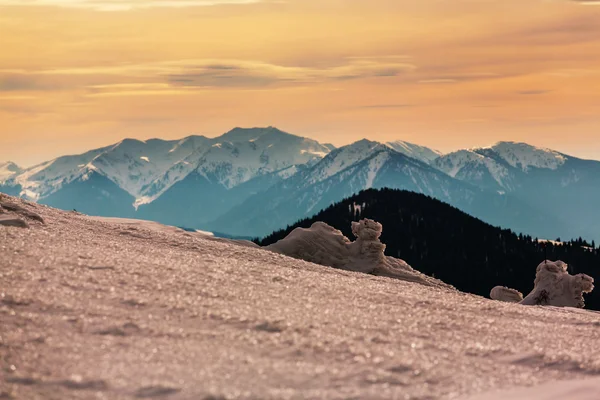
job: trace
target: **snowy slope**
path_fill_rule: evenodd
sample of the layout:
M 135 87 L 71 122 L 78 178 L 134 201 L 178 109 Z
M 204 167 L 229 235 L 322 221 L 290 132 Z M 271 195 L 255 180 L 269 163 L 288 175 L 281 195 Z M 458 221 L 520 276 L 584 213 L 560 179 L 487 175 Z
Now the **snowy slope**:
M 393 149 L 398 152 L 404 154 L 408 156 L 424 162 L 430 164 L 436 159 L 442 155 L 442 153 L 436 150 L 423 146 L 418 145 L 400 140 L 396 141 L 388 142 L 385 144 Z
M 597 399 L 598 380 L 582 381 L 600 373 L 600 314 L 582 310 L 524 306 L 493 301 L 460 292 L 325 267 L 259 249 L 170 228 L 94 220 L 74 213 L 21 203 L 44 218 L 47 224 L 32 223 L 30 230 L 0 227 L 2 290 L 0 304 L 2 348 L 0 396 L 9 399 L 84 399 L 95 398 L 133 400 L 142 398 L 195 399 L 461 399 L 482 393 L 477 399 Z M 501 391 L 534 385 L 503 396 Z

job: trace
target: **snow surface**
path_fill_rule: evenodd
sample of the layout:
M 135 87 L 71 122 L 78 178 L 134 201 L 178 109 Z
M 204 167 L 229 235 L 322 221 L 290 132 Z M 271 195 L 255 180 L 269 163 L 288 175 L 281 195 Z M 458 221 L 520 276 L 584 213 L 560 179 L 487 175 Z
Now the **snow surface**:
M 526 388 L 517 388 L 507 391 L 489 393 L 485 393 L 471 397 L 465 400 L 598 400 L 600 396 L 600 379 L 596 378 L 597 379 L 579 380 L 560 382 L 552 382 L 538 386 Z
M 578 381 L 600 374 L 600 314 L 580 309 L 527 306 L 493 301 L 448 289 L 325 267 L 226 240 L 212 240 L 201 234 L 94 220 L 82 215 L 11 199 L 42 215 L 47 224 L 30 221 L 31 229 L 0 227 L 0 397 L 11 399 L 112 399 L 166 398 L 175 400 L 220 398 L 233 399 L 459 399 L 484 392 L 478 399 L 495 399 L 492 393 L 523 386 L 554 384 L 533 389 L 534 396 L 520 398 L 551 400 L 537 395 L 557 393 Z

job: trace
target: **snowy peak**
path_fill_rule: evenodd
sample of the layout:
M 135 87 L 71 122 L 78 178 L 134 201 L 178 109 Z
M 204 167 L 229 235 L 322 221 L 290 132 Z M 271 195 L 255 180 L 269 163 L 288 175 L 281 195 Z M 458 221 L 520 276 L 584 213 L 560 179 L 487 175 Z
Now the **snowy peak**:
M 390 150 L 390 148 L 381 143 L 364 139 L 348 145 L 334 150 L 321 160 L 310 172 L 310 176 L 307 184 L 311 184 L 320 182 L 360 162 L 372 157 L 376 153 Z
M 140 140 L 128 138 L 110 146 L 90 151 L 81 155 L 61 157 L 22 171 L 12 164 L 0 164 L 0 180 L 12 178 L 23 187 L 22 195 L 33 200 L 39 200 L 59 190 L 64 186 L 80 178 L 85 179 L 91 170 L 105 177 L 136 198 L 136 205 L 151 202 L 175 184 L 194 171 L 228 188 L 232 188 L 257 176 L 287 169 L 295 165 L 314 164 L 330 152 L 329 148 L 313 140 L 289 134 L 272 127 L 247 129 L 237 128 L 217 138 L 209 138 L 202 136 L 190 136 L 179 140 L 169 141 L 160 139 Z M 285 174 L 289 174 L 295 169 L 289 169 Z
M 9 161 L 7 162 L 0 162 L 0 182 L 6 181 L 21 172 L 22 172 L 21 168 L 16 164 L 13 162 Z
M 500 156 L 501 158 L 513 167 L 518 168 L 526 172 L 532 167 L 536 168 L 556 170 L 567 161 L 567 156 L 553 150 L 534 146 L 525 143 L 511 142 L 499 142 L 490 148 L 490 149 Z M 486 149 L 477 149 L 481 151 Z
M 442 155 L 442 153 L 436 150 L 427 147 L 414 144 L 400 140 L 397 141 L 387 142 L 386 145 L 400 153 L 431 165 L 433 161 Z
M 485 187 L 497 185 L 499 188 L 508 189 L 512 188 L 512 180 L 510 177 L 510 172 L 507 165 L 494 158 L 479 153 L 474 150 L 461 150 L 444 155 L 436 159 L 432 165 L 436 168 L 455 178 L 465 181 L 473 182 Z M 487 178 L 492 178 L 491 182 L 485 182 Z
M 461 170 L 466 166 L 472 163 L 483 164 L 486 157 L 472 150 L 461 150 L 441 156 L 434 161 L 434 166 L 452 177 L 456 177 Z
M 197 171 L 202 175 L 212 180 L 216 179 L 218 183 L 228 188 L 232 188 L 257 176 L 283 170 L 292 166 L 313 163 L 321 159 L 329 153 L 328 148 L 313 140 L 289 134 L 274 128 L 270 127 L 247 129 L 237 128 L 216 139 L 210 148 L 202 156 L 198 162 Z

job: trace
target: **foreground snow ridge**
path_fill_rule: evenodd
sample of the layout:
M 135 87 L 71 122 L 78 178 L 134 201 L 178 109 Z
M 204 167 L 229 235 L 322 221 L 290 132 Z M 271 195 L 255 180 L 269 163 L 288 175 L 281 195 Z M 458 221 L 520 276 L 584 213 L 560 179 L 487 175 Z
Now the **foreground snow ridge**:
M 430 286 L 452 288 L 443 282 L 425 275 L 415 270 L 403 260 L 387 256 L 384 253 L 386 246 L 379 240 L 383 229 L 382 224 L 369 219 L 364 219 L 359 222 L 352 222 L 352 231 L 356 238 L 354 242 L 345 237 L 342 232 L 322 222 L 316 222 L 309 229 L 297 228 L 281 241 L 266 247 L 269 250 L 295 258 L 335 268 L 381 276 L 389 277 Z
M 529 295 L 524 298 L 522 294 L 516 290 L 503 287 L 495 287 L 491 292 L 490 297 L 495 300 L 511 302 L 517 302 L 524 305 L 544 305 L 562 307 L 569 307 L 584 308 L 585 304 L 583 296 L 584 293 L 590 293 L 594 288 L 594 279 L 586 274 L 570 275 L 568 272 L 568 265 L 562 261 L 550 261 L 546 260 L 537 267 L 536 277 L 533 290 Z

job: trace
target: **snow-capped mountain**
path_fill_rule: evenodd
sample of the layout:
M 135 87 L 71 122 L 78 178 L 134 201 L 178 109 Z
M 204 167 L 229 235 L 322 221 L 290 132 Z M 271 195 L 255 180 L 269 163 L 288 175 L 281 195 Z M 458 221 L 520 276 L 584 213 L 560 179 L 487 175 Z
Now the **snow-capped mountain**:
M 459 180 L 466 181 L 487 189 L 506 190 L 510 190 L 513 184 L 513 179 L 510 170 L 512 169 L 504 161 L 493 157 L 489 157 L 479 153 L 475 150 L 460 150 L 455 152 L 443 155 L 433 161 L 432 165 L 436 168 Z
M 16 164 L 13 162 L 7 161 L 9 162 L 0 162 L 0 183 L 1 183 L 18 174 L 22 171 L 20 167 Z
M 600 204 L 600 161 L 584 160 L 563 154 L 554 150 L 537 147 L 523 143 L 507 142 L 500 142 L 490 147 L 462 150 L 442 156 L 434 161 L 433 166 L 458 179 L 484 188 L 505 192 L 546 213 L 556 215 L 577 234 L 592 238 L 600 238 L 600 217 L 597 204 Z
M 208 224 L 207 229 L 219 230 L 238 235 L 264 235 L 300 219 L 314 214 L 340 200 L 369 188 L 398 188 L 425 194 L 447 202 L 495 224 L 513 223 L 526 232 L 529 224 L 543 230 L 559 224 L 550 216 L 543 215 L 514 199 L 464 183 L 442 172 L 423 162 L 400 153 L 385 144 L 364 140 L 334 150 L 315 165 L 249 198 L 245 202 Z
M 64 209 L 76 209 L 87 214 L 144 218 L 168 224 L 246 235 L 266 234 L 268 229 L 278 229 L 363 189 L 390 187 L 424 193 L 453 205 L 487 222 L 542 237 L 563 237 L 582 236 L 600 240 L 600 216 L 596 210 L 600 199 L 600 162 L 583 160 L 551 150 L 513 142 L 501 142 L 491 147 L 462 150 L 444 155 L 428 148 L 400 141 L 384 143 L 364 140 L 339 148 L 289 134 L 270 127 L 248 129 L 236 128 L 217 138 L 191 136 L 175 141 L 126 139 L 116 144 L 77 155 L 65 156 L 22 170 L 13 163 L 0 163 L 0 191 Z
M 434 160 L 435 160 L 443 154 L 436 150 L 426 147 L 406 142 L 401 140 L 396 141 L 388 142 L 385 144 L 398 152 L 404 154 L 408 156 L 424 162 L 428 164 L 432 164 Z
M 550 149 L 536 147 L 525 143 L 509 142 L 500 142 L 489 148 L 478 149 L 481 154 L 486 154 L 489 149 L 513 167 L 518 168 L 526 172 L 531 168 L 550 169 L 555 170 L 566 163 L 568 157 L 558 152 Z
M 5 175 L 0 190 L 64 209 L 76 209 L 96 215 L 98 207 L 104 209 L 108 198 L 119 198 L 118 204 L 113 204 L 113 214 L 123 216 L 135 216 L 135 208 L 146 206 L 165 194 L 177 184 L 186 181 L 203 181 L 206 185 L 195 185 L 196 203 L 198 197 L 210 198 L 218 193 L 218 199 L 233 195 L 233 189 L 239 186 L 255 188 L 249 194 L 263 187 L 249 182 L 262 177 L 263 184 L 288 178 L 302 165 L 312 165 L 329 152 L 329 148 L 315 141 L 289 134 L 272 127 L 247 129 L 237 128 L 217 138 L 209 138 L 202 136 L 191 136 L 180 140 L 170 141 L 155 139 L 145 141 L 126 139 L 116 144 L 77 155 L 61 157 L 25 170 Z M 168 206 L 175 209 L 183 199 L 175 198 Z M 241 189 L 235 195 L 235 201 L 244 200 Z

